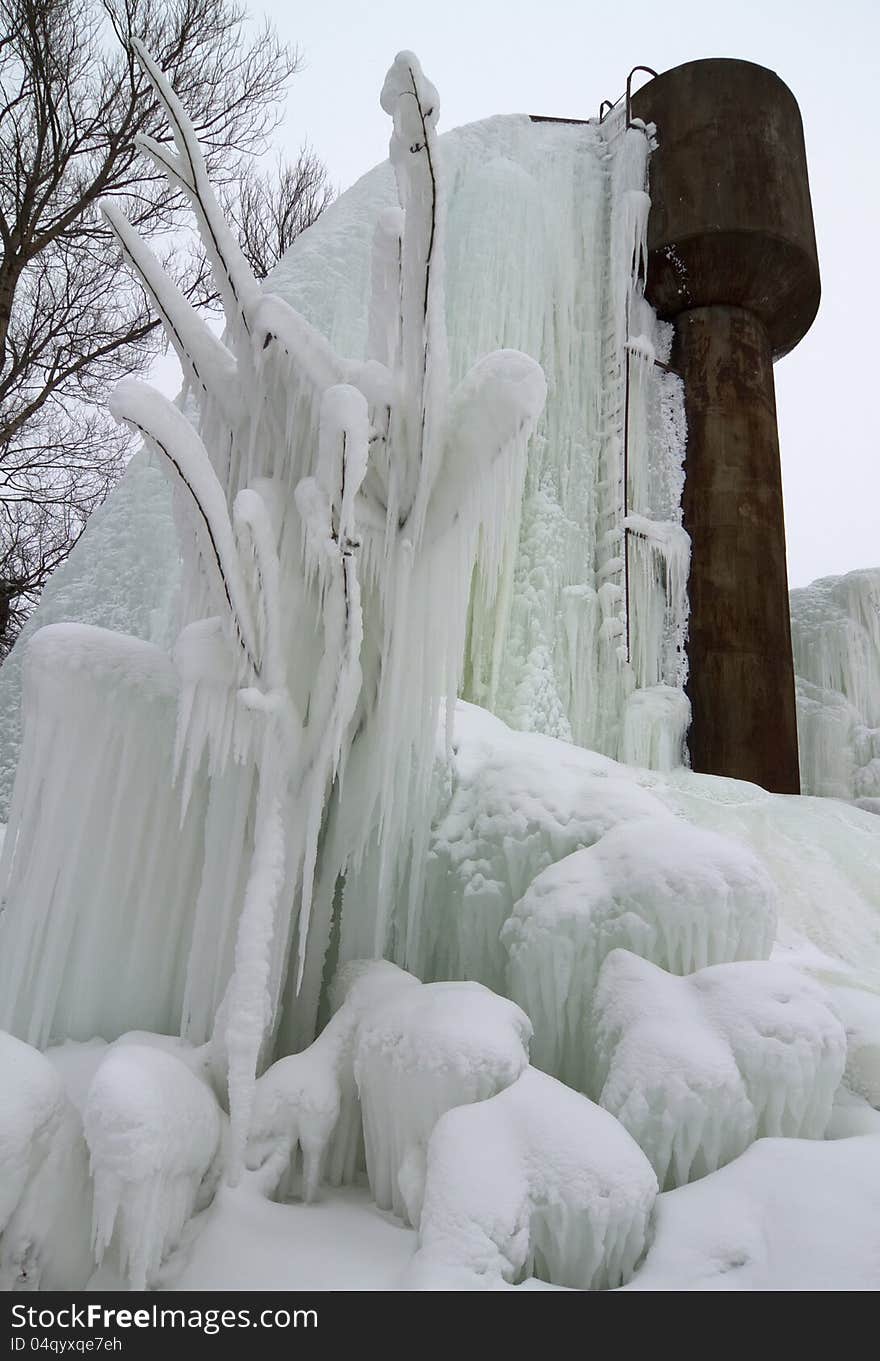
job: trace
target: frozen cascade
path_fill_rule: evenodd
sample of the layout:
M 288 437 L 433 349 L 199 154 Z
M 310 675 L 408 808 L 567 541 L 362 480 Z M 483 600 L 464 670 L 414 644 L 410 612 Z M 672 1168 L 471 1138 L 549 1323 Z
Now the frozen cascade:
M 605 959 L 594 996 L 592 1024 L 584 1035 L 594 1054 L 594 1089 L 600 1104 L 618 1118 L 648 1156 L 664 1190 L 701 1178 L 736 1158 L 758 1137 L 777 1136 L 823 1139 L 844 1068 L 847 1046 L 844 1030 L 821 986 L 782 963 L 748 962 L 714 965 L 679 979 L 626 950 L 617 949 Z
M 0 1023 L 41 1047 L 53 1038 L 87 1039 L 130 1029 L 176 1030 L 180 1023 L 180 1002 L 202 858 L 202 822 L 196 802 L 184 816 L 172 776 L 176 678 L 168 654 L 153 644 L 90 626 L 58 623 L 40 629 L 29 645 L 25 666 L 24 741 L 28 759 L 20 767 L 0 871 L 6 898 L 0 966 Z
M 438 98 L 411 54 L 400 54 L 381 97 L 395 121 L 392 148 L 402 209 L 391 222 L 384 213 L 376 244 L 377 261 L 388 261 L 388 230 L 395 231 L 403 271 L 393 288 L 377 266 L 370 354 L 362 361 L 342 359 L 308 321 L 275 296 L 261 295 L 220 215 L 187 117 L 146 52 L 139 57 L 175 130 L 174 155 L 146 141 L 143 148 L 190 198 L 226 309 L 227 331 L 222 343 L 207 331 L 122 216 L 107 208 L 124 254 L 144 281 L 179 356 L 198 409 L 176 407 L 142 384 L 124 383 L 113 397 L 114 413 L 142 434 L 170 479 L 184 553 L 180 633 L 171 664 L 156 648 L 155 666 L 165 670 L 165 732 L 147 739 L 166 763 L 156 784 L 139 769 L 139 790 L 169 813 L 169 827 L 148 823 L 139 892 L 156 893 L 149 866 L 174 866 L 172 823 L 189 818 L 200 889 L 181 878 L 161 895 L 179 937 L 194 942 L 158 1025 L 202 1043 L 219 1024 L 230 1070 L 233 1163 L 240 1163 L 254 1073 L 276 1022 L 288 956 L 290 1006 L 303 1012 L 302 1032 L 313 1032 L 335 880 L 381 832 L 378 890 L 366 927 L 373 953 L 383 952 L 394 892 L 409 899 L 410 940 L 417 939 L 422 844 L 410 848 L 410 832 L 426 825 L 437 713 L 443 696 L 454 695 L 461 670 L 472 577 L 478 567 L 489 608 L 521 491 L 527 437 L 543 406 L 546 384 L 539 366 L 520 352 L 499 349 L 450 382 L 443 321 L 443 191 L 435 166 Z M 86 769 L 92 792 L 78 807 L 83 865 L 66 863 L 61 879 L 28 839 L 45 828 L 23 786 L 7 844 L 11 928 L 21 902 L 38 903 L 37 923 L 53 913 L 87 950 L 118 887 L 118 874 L 97 841 L 110 791 L 121 816 L 129 764 L 115 747 L 96 756 L 48 742 L 25 753 L 34 790 L 60 755 Z M 82 1018 L 48 1015 L 48 1004 L 15 1025 L 36 1039 L 81 1032 Z M 83 923 L 79 897 L 67 893 L 69 875 L 87 871 L 101 886 Z M 327 816 L 346 836 L 324 838 L 330 863 L 317 865 L 318 849 Z M 17 949 L 34 959 L 34 927 L 25 922 Z M 67 969 L 72 995 L 82 992 L 75 969 Z M 117 1028 L 107 1013 L 89 1031 Z M 31 662 L 38 671 L 45 650 L 36 645 Z M 58 689 L 49 698 L 64 723 Z M 31 727 L 36 745 L 48 717 Z M 166 764 L 173 723 L 173 772 Z
M 792 639 L 797 686 L 798 726 L 802 788 L 805 793 L 838 798 L 870 800 L 880 798 L 880 569 L 865 569 L 842 576 L 825 578 L 791 592 Z
M 514 116 L 489 119 L 438 138 L 436 155 L 447 187 L 445 288 L 450 381 L 460 382 L 474 356 L 510 346 L 535 356 L 553 377 L 552 392 L 530 447 L 518 549 L 514 522 L 496 607 L 473 615 L 466 693 L 518 726 L 556 733 L 619 756 L 622 707 L 635 680 L 619 654 L 625 631 L 622 462 L 624 372 L 630 367 L 629 510 L 679 527 L 684 429 L 681 382 L 652 362 L 667 359 L 672 328 L 657 322 L 640 293 L 641 237 L 644 228 L 646 137 L 636 128 L 625 134 L 619 117 L 578 128 Z M 353 186 L 290 251 L 269 280 L 273 291 L 296 307 L 307 325 L 302 331 L 312 374 L 322 386 L 341 377 L 327 355 L 376 356 L 386 342 L 371 299 L 374 277 L 395 237 L 394 180 L 387 163 Z M 149 565 L 136 582 L 104 581 L 91 565 L 78 567 L 64 616 L 140 634 L 139 600 L 152 591 L 157 534 L 128 523 L 126 539 Z M 633 577 L 633 645 L 665 610 L 662 566 L 644 594 Z M 153 296 L 196 355 L 200 376 L 222 355 L 201 353 L 195 328 L 169 302 L 169 291 L 156 284 Z M 670 623 L 662 667 L 664 682 L 680 686 L 682 617 L 680 611 Z M 184 346 L 178 346 L 192 398 L 206 407 L 206 395 Z M 232 452 L 229 473 L 239 470 L 253 471 L 254 452 Z M 13 770 L 17 743 L 10 729 L 0 759 Z M 131 258 L 149 263 L 116 214 Z M 286 419 L 268 414 L 272 438 L 286 436 Z M 174 588 L 179 570 L 168 551 L 166 593 Z M 103 597 L 120 601 L 112 622 L 101 614 Z M 290 383 L 294 403 L 310 405 L 310 392 Z M 105 513 L 112 518 L 128 511 L 115 497 Z M 8 680 L 11 708 L 17 696 L 13 664 Z M 545 263 L 540 273 L 525 264 L 539 256 Z M 373 241 L 382 227 L 385 256 Z M 165 523 L 160 536 L 174 538 L 173 526 Z

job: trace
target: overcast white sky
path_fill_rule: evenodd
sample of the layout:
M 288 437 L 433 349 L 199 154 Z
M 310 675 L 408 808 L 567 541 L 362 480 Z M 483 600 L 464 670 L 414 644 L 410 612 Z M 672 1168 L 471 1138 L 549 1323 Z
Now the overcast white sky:
M 306 137 L 327 163 L 334 183 L 342 190 L 387 155 L 389 125 L 377 102 L 385 72 L 397 50 L 412 48 L 441 94 L 441 131 L 497 113 L 520 112 L 590 118 L 603 98 L 616 99 L 632 66 L 643 63 L 661 70 L 701 57 L 739 57 L 776 70 L 799 100 L 804 123 L 823 287 L 820 315 L 804 341 L 776 369 L 787 522 L 790 583 L 801 586 L 816 577 L 880 563 L 880 467 L 876 415 L 878 331 L 874 321 L 880 188 L 877 111 L 880 80 L 880 3 L 876 0 L 752 0 L 605 0 L 603 4 L 564 0 L 319 0 L 297 6 L 286 0 L 247 0 L 253 14 L 270 14 L 282 34 L 301 48 L 307 67 L 294 83 L 282 139 L 292 150 Z

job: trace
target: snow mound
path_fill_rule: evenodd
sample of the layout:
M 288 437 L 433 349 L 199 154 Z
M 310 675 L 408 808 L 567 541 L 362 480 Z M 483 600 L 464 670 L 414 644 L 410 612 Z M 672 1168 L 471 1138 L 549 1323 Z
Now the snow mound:
M 513 1083 L 527 1066 L 531 1024 L 519 1007 L 476 983 L 451 982 L 397 990 L 393 996 L 363 1017 L 358 1028 L 354 1069 L 362 1107 L 367 1171 L 376 1203 L 414 1224 L 418 1223 L 424 1174 L 424 1158 L 429 1138 L 438 1119 L 450 1108 L 488 1099 Z
M 873 1135 L 828 1142 L 762 1139 L 729 1166 L 695 1184 L 658 1197 L 652 1246 L 644 1264 L 627 1288 L 634 1290 L 798 1290 L 877 1290 L 880 1255 L 880 1137 Z
M 197 1205 L 200 1188 L 212 1168 L 221 1140 L 221 1114 L 211 1090 L 177 1057 L 166 1049 L 127 1043 L 111 1047 L 97 1071 L 88 1092 L 84 1121 L 94 1183 L 94 1246 L 99 1265 L 114 1235 L 121 1269 L 133 1290 L 145 1290 Z
M 534 1064 L 581 1091 L 592 1091 L 586 1036 L 593 994 L 604 958 L 617 947 L 628 949 L 674 973 L 685 974 L 711 964 L 769 956 L 776 924 L 776 892 L 761 864 L 745 846 L 677 819 L 655 817 L 622 823 L 608 831 L 594 846 L 569 855 L 537 875 L 505 924 L 500 937 L 508 953 L 507 992 L 530 1014 L 536 1030 L 532 1053 Z
M 647 1160 L 620 1124 L 595 1104 L 537 1070 L 529 1067 L 512 1086 L 488 1101 L 450 1111 L 438 1122 L 429 1144 L 419 1249 L 407 1277 L 410 1288 L 493 1288 L 499 1280 L 513 1283 L 532 1273 L 553 1284 L 581 1289 L 612 1288 L 629 1279 L 643 1251 L 658 1184 Z
M 0 1087 L 4 1096 L 0 1108 L 0 1290 L 76 1288 L 85 1284 L 91 1263 L 87 1240 L 78 1243 L 76 1216 L 87 1212 L 87 1170 L 81 1124 L 55 1069 L 41 1053 L 5 1032 L 0 1032 Z
M 627 1128 L 651 1161 L 661 1185 L 670 1188 L 701 1178 L 737 1157 L 757 1138 L 768 1135 L 820 1139 L 824 1136 L 846 1060 L 846 1035 L 821 986 L 786 965 L 769 962 L 741 962 L 707 967 L 686 978 L 678 978 L 625 950 L 614 950 L 604 962 L 595 994 L 592 1030 L 594 1079 L 601 1104 Z

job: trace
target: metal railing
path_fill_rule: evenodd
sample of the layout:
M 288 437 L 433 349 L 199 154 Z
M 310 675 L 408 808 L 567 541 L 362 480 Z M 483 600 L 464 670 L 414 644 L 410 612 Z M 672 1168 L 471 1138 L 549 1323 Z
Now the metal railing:
M 599 106 L 598 121 L 601 125 L 607 116 L 620 104 L 621 100 L 625 100 L 626 128 L 632 126 L 631 112 L 632 96 L 632 81 L 635 74 L 639 72 L 647 73 L 651 78 L 656 78 L 659 72 L 645 65 L 635 65 L 627 76 L 625 91 L 615 101 L 603 100 Z

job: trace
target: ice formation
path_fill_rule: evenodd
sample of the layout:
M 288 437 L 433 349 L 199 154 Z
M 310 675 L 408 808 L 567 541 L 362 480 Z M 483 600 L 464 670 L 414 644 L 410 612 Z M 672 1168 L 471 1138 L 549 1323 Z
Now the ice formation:
M 80 1120 L 35 1049 L 9 1050 L 36 1092 L 56 1093 L 42 1135 L 37 1101 L 17 1097 L 0 1191 L 10 1207 L 1 1250 L 3 1271 L 43 1282 L 82 1285 L 95 1264 L 140 1288 L 181 1278 L 178 1264 L 220 1225 L 291 1210 L 268 1200 L 301 1189 L 304 1238 L 320 1188 L 346 1187 L 366 1171 L 374 1200 L 420 1226 L 410 1284 L 512 1287 L 532 1270 L 557 1285 L 606 1288 L 629 1279 L 648 1240 L 658 1184 L 626 1124 L 669 1176 L 654 1118 L 637 1114 L 644 1085 L 669 1077 L 668 1052 L 698 1093 L 718 1076 L 719 1103 L 661 1094 L 680 1119 L 669 1136 L 675 1178 L 707 1171 L 761 1131 L 818 1137 L 843 1069 L 845 1040 L 814 979 L 840 997 L 848 1045 L 834 1131 L 872 1130 L 880 992 L 880 818 L 837 801 L 783 799 L 684 769 L 688 543 L 681 522 L 682 384 L 667 368 L 671 335 L 643 299 L 651 128 L 628 124 L 622 108 L 598 125 L 498 118 L 437 138 L 439 98 L 411 53 L 400 53 L 381 92 L 393 124 L 390 158 L 326 212 L 279 266 L 266 291 L 249 273 L 208 182 L 188 117 L 149 57 L 139 54 L 174 133 L 142 148 L 191 202 L 226 314 L 226 334 L 216 338 L 182 298 L 125 218 L 106 212 L 180 359 L 186 393 L 176 405 L 141 384 L 124 384 L 111 398 L 116 415 L 143 435 L 147 449 L 106 511 L 99 542 L 128 537 L 137 583 L 89 582 L 89 557 L 60 582 L 48 626 L 26 640 L 23 751 L 1 860 L 0 1021 L 35 1045 L 124 1037 L 51 1051 L 73 1089 L 95 1068 Z M 860 723 L 846 729 L 860 774 L 831 792 L 869 799 L 874 717 L 872 586 L 851 593 L 839 639 L 816 649 L 817 749 L 828 742 L 828 713 L 847 705 Z M 53 1241 L 58 1186 L 94 1199 L 94 1252 L 62 1233 Z M 633 996 L 648 978 L 656 1016 L 673 1016 L 671 1030 L 644 1024 Z M 154 574 L 142 535 L 180 546 Z M 142 529 L 129 513 L 146 486 L 155 514 Z M 791 969 L 765 962 L 778 927 Z M 23 1156 L 22 1130 L 33 1131 L 38 1167 Z M 616 1116 L 542 1071 L 598 1096 Z
M 49 1061 L 42 1054 L 10 1035 L 0 1031 L 0 1083 L 3 1095 L 0 1105 L 0 1286 L 4 1291 L 78 1288 L 84 1285 L 92 1268 L 87 1239 L 90 1203 L 85 1146 L 79 1116 L 67 1098 L 62 1081 Z
M 822 579 L 791 593 L 792 639 L 797 686 L 798 726 L 802 789 L 804 793 L 867 801 L 880 798 L 880 568 Z
M 3 950 L 0 965 L 3 1022 L 27 1041 L 42 1047 L 52 1038 L 88 1039 L 98 1033 L 110 1038 L 130 1028 L 176 1031 L 201 857 L 201 827 L 191 811 L 185 817 L 173 782 L 176 673 L 166 652 L 153 644 L 91 626 L 57 623 L 38 631 L 27 652 L 24 715 L 26 759 L 16 784 L 10 832 L 4 844 L 4 865 L 14 855 L 3 924 Z M 57 845 L 58 861 L 47 856 L 47 840 Z M 131 722 L 135 696 L 141 720 Z M 43 779 L 46 762 L 52 765 L 53 779 Z M 64 852 L 68 844 L 78 847 L 74 856 Z
M 649 1164 L 622 1126 L 601 1108 L 536 1069 L 528 1068 L 518 1080 L 492 1099 L 450 1111 L 438 1123 L 430 1139 L 418 1250 L 407 1277 L 411 1288 L 456 1289 L 492 1288 L 496 1281 L 514 1282 L 533 1274 L 555 1284 L 580 1289 L 612 1289 L 628 1280 L 645 1249 L 657 1182 Z
M 370 953 L 383 953 L 392 895 L 408 896 L 410 941 L 416 940 L 424 836 L 440 701 L 456 689 L 463 661 L 472 580 L 476 572 L 485 609 L 490 608 L 521 491 L 527 438 L 543 406 L 546 382 L 538 365 L 520 352 L 497 350 L 460 375 L 450 376 L 445 342 L 443 185 L 436 161 L 437 96 L 411 54 L 401 54 L 388 76 L 382 102 L 395 118 L 392 151 L 401 208 L 378 222 L 368 352 L 363 360 L 344 360 L 311 325 L 280 298 L 261 294 L 219 212 L 188 118 L 146 52 L 139 55 L 174 128 L 175 152 L 147 141 L 143 148 L 193 205 L 227 314 L 223 342 L 205 328 L 118 211 L 107 211 L 124 253 L 143 280 L 175 346 L 198 409 L 196 420 L 141 384 L 127 382 L 113 397 L 114 412 L 142 433 L 172 483 L 184 552 L 179 635 L 172 660 L 147 652 L 168 683 L 168 706 L 136 725 L 153 758 L 135 767 L 127 750 L 105 743 L 96 755 L 89 736 L 95 721 L 72 724 L 67 741 L 41 744 L 38 735 L 63 719 L 61 696 L 43 685 L 41 712 L 26 732 L 26 777 L 16 798 L 4 865 L 15 959 L 36 961 L 41 922 L 60 919 L 59 943 L 76 932 L 85 971 L 100 967 L 102 924 L 120 890 L 115 841 L 102 840 L 108 807 L 123 812 L 138 797 L 163 815 L 138 819 L 138 853 L 127 857 L 141 899 L 158 898 L 173 921 L 163 940 L 181 966 L 151 1000 L 159 1016 L 128 1015 L 125 1020 L 206 1041 L 220 1018 L 229 1069 L 233 1149 L 240 1164 L 254 1076 L 267 1038 L 278 1026 L 283 986 L 300 1044 L 313 1030 L 336 880 L 378 845 L 376 893 L 361 909 L 357 932 Z M 51 967 L 38 987 L 7 988 L 4 1015 L 32 1039 L 115 1031 L 116 1018 L 65 1011 Z M 86 772 L 88 796 L 79 801 L 78 862 L 57 875 L 32 838 L 48 825 L 36 807 L 45 774 L 55 790 L 75 767 Z M 56 635 L 54 672 L 76 704 L 101 703 L 77 657 L 86 645 L 78 634 L 67 658 Z M 116 671 L 115 651 L 136 651 L 134 643 L 90 636 L 88 671 Z M 199 881 L 160 882 L 182 853 L 173 825 L 182 820 Z M 123 667 L 115 697 L 124 708 L 141 705 L 139 677 Z M 65 977 L 71 996 L 94 998 L 69 960 Z M 29 667 L 45 665 L 46 645 L 37 640 Z M 100 887 L 85 898 L 80 873 Z
M 29 639 L 46 624 L 73 620 L 131 635 L 167 646 L 173 638 L 174 599 L 179 579 L 179 551 L 168 483 L 143 449 L 135 455 L 106 503 L 92 514 L 84 532 L 68 558 L 46 584 L 38 605 L 0 669 L 0 822 L 8 819 L 21 740 L 22 676 Z
M 823 1139 L 846 1060 L 846 1034 L 821 987 L 787 966 L 769 962 L 743 962 L 714 965 L 678 978 L 627 950 L 616 949 L 604 961 L 594 997 L 592 1022 L 584 1036 L 592 1051 L 595 1098 L 623 1124 L 648 1157 L 665 1190 L 707 1175 L 740 1155 L 755 1139 L 769 1135 Z
M 112 1046 L 98 1068 L 87 1095 L 84 1118 L 94 1189 L 93 1231 L 95 1259 L 99 1265 L 112 1243 L 123 1275 L 133 1290 L 145 1289 L 197 1206 L 199 1193 L 217 1155 L 221 1136 L 221 1115 L 212 1091 L 176 1054 L 153 1046 L 122 1044 Z
M 27 728 L 25 767 L 3 859 L 10 958 L 26 966 L 3 978 L 6 1022 L 36 1041 L 140 1027 L 180 1032 L 202 1044 L 221 1022 L 231 1088 L 232 1145 L 240 1165 L 255 1074 L 275 1033 L 284 1047 L 301 1047 L 313 1033 L 337 883 L 344 873 L 340 958 L 387 953 L 414 968 L 424 955 L 423 891 L 437 712 L 461 682 L 519 713 L 526 726 L 554 725 L 527 696 L 552 696 L 564 731 L 617 751 L 627 699 L 641 689 L 660 695 L 681 685 L 686 544 L 680 527 L 681 437 L 677 381 L 652 361 L 670 340 L 643 301 L 648 131 L 617 118 L 578 130 L 505 118 L 464 132 L 442 156 L 435 132 L 439 99 L 410 53 L 399 54 L 381 96 L 395 123 L 390 150 L 399 206 L 391 207 L 384 171 L 353 191 L 347 213 L 330 215 L 306 271 L 344 245 L 353 275 L 343 309 L 361 295 L 358 326 L 319 328 L 278 295 L 260 293 L 219 211 L 185 112 L 145 52 L 140 59 L 170 117 L 175 150 L 146 141 L 143 149 L 191 201 L 227 315 L 222 341 L 206 329 L 114 207 L 106 214 L 165 325 L 183 368 L 190 400 L 177 408 L 141 384 L 125 383 L 112 398 L 115 414 L 140 432 L 171 483 L 184 562 L 172 665 L 149 653 L 168 690 L 122 744 L 90 740 L 103 694 L 89 673 L 115 671 L 114 652 L 134 645 L 92 635 L 86 668 L 54 638 L 54 689 L 37 676 L 49 647 L 38 640 L 29 664 L 39 711 Z M 569 210 L 560 217 L 573 264 L 499 319 L 463 298 L 484 210 L 472 201 L 485 182 L 496 221 L 521 161 L 523 217 L 505 237 L 508 264 L 532 238 L 546 192 L 566 181 Z M 120 874 L 136 885 L 129 926 L 151 932 L 151 970 L 164 981 L 137 1010 L 127 989 L 115 1001 L 83 981 L 109 963 Z M 666 763 L 680 756 L 683 706 L 664 699 L 627 708 L 628 746 Z M 563 345 L 599 365 L 598 387 L 571 365 L 525 461 L 527 440 L 544 407 L 546 384 L 539 365 L 509 344 L 516 334 L 549 360 Z M 44 840 L 48 819 L 38 817 L 38 790 L 62 785 L 76 768 L 87 782 L 75 837 Z M 104 834 L 108 809 L 129 813 L 137 800 L 162 814 L 138 818 L 137 853 Z M 138 675 L 126 670 L 108 703 L 128 712 L 142 705 Z M 30 986 L 48 916 L 61 924 L 40 984 Z M 447 250 L 447 180 L 468 208 Z M 549 558 L 529 564 L 530 541 L 546 532 L 557 546 Z M 564 318 L 557 300 L 584 266 L 583 278 Z M 78 947 L 59 991 L 58 963 L 70 938 Z M 162 939 L 146 907 L 159 900 L 168 925 Z M 294 289 L 290 267 L 275 282 L 310 303 L 310 288 Z M 41 743 L 37 734 L 65 725 L 65 741 Z M 632 538 L 631 599 L 623 577 Z M 123 744 L 144 740 L 144 760 Z M 636 539 L 649 545 L 643 572 Z M 593 656 L 600 669 L 575 674 Z M 458 291 L 447 307 L 447 277 Z
M 400 988 L 418 987 L 420 981 L 388 961 L 352 961 L 339 972 L 332 986 L 334 1013 L 313 1043 L 299 1053 L 280 1058 L 256 1082 L 247 1153 L 248 1167 L 260 1170 L 260 1182 L 267 1194 L 284 1195 L 290 1187 L 297 1147 L 301 1149 L 303 1197 L 308 1202 L 316 1197 L 323 1174 L 332 1185 L 353 1182 L 363 1159 L 362 1117 L 355 1073 L 355 1057 L 360 1017 L 378 1002 L 387 1003 Z
M 409 1222 L 418 1224 L 421 1205 L 426 1147 L 436 1122 L 448 1109 L 486 1100 L 513 1083 L 527 1066 L 531 1024 L 519 1007 L 474 982 L 433 983 L 396 993 L 389 1001 L 374 1008 L 359 1026 L 355 1056 L 355 1073 L 362 1107 L 367 1170 L 373 1195 L 380 1208 L 390 1209 Z
M 425 889 L 424 930 L 413 968 L 426 978 L 473 977 L 499 992 L 505 990 L 507 955 L 499 933 L 539 872 L 580 848 L 594 845 L 617 823 L 670 818 L 663 806 L 623 767 L 601 755 L 539 734 L 517 733 L 477 706 L 460 703 L 455 712 L 453 758 L 443 772 L 431 835 Z
M 339 1007 L 316 1040 L 304 1051 L 278 1060 L 257 1080 L 248 1151 L 248 1165 L 259 1172 L 260 1183 L 269 1194 L 284 1194 L 289 1186 L 297 1144 L 302 1149 L 302 1195 L 307 1202 L 315 1198 L 323 1173 L 332 1185 L 354 1181 L 363 1162 L 376 1204 L 413 1223 L 418 1223 L 424 1179 L 425 1150 L 436 1121 L 451 1107 L 486 1099 L 514 1082 L 527 1065 L 531 1025 L 519 1008 L 476 983 L 460 982 L 424 984 L 386 961 L 353 961 L 342 969 L 333 989 Z
M 536 876 L 503 927 L 501 939 L 508 953 L 507 992 L 523 1006 L 535 1024 L 533 1062 L 572 1086 L 597 1096 L 600 1086 L 591 1070 L 589 1041 L 593 997 L 605 956 L 621 946 L 676 974 L 691 974 L 707 965 L 769 956 L 776 929 L 776 891 L 757 859 L 742 845 L 674 818 L 654 817 L 623 822 L 607 831 L 594 846 L 567 855 Z

